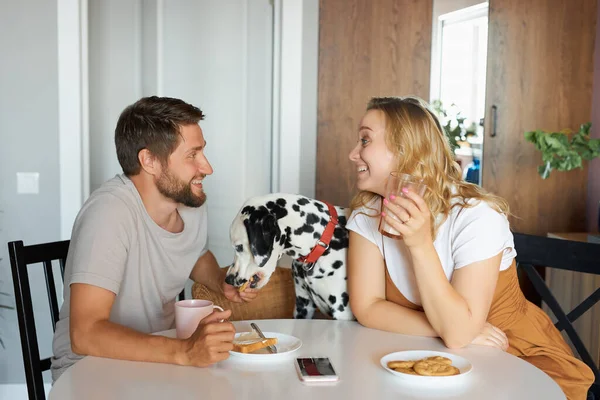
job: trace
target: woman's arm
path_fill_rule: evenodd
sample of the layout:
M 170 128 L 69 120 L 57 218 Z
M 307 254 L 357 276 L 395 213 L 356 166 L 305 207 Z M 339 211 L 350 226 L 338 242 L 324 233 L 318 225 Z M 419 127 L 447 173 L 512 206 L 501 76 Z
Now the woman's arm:
M 357 233 L 350 231 L 349 236 L 348 263 L 348 278 L 350 306 L 358 321 L 366 327 L 409 335 L 438 337 L 438 333 L 433 329 L 424 313 L 401 306 L 386 300 L 385 293 L 385 265 L 379 249 L 372 243 Z
M 457 348 L 467 346 L 481 332 L 486 321 L 493 297 L 498 276 L 502 253 L 486 260 L 480 261 L 461 268 L 454 271 L 452 282 L 449 282 L 443 270 L 435 248 L 431 245 L 424 248 L 410 249 L 418 288 L 425 313 L 432 326 L 449 348 Z
M 495 290 L 502 256 L 502 252 L 485 260 L 472 263 L 455 271 L 451 283 L 447 279 L 432 240 L 430 211 L 422 197 L 410 191 L 403 189 L 404 195 L 383 200 L 387 210 L 397 216 L 398 220 L 382 213 L 388 222 L 403 235 L 404 241 L 411 254 L 416 281 L 425 313 L 433 328 L 450 348 L 462 347 L 472 342 L 484 327 Z

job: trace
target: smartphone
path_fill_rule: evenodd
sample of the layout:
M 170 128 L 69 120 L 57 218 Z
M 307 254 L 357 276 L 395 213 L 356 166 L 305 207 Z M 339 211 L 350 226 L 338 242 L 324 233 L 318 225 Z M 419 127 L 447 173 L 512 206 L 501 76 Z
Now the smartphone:
M 330 358 L 296 358 L 296 368 L 301 380 L 306 383 L 320 383 L 337 382 L 339 379 L 329 359 Z

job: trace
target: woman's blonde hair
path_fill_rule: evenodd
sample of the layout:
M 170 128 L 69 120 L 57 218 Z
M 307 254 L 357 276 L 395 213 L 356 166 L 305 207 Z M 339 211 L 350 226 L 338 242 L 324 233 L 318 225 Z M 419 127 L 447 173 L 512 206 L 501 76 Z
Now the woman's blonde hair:
M 505 200 L 484 190 L 478 186 L 463 180 L 461 170 L 453 155 L 439 120 L 423 100 L 416 97 L 375 97 L 368 102 L 367 110 L 381 110 L 386 117 L 386 145 L 395 156 L 397 163 L 395 170 L 422 178 L 428 189 L 423 197 L 430 210 L 432 221 L 432 232 L 434 239 L 438 227 L 435 223 L 437 216 L 443 216 L 438 222 L 440 223 L 445 220 L 454 206 L 465 208 L 471 207 L 477 203 L 468 203 L 469 199 L 474 199 L 487 202 L 491 207 L 504 214 L 509 215 L 509 206 Z M 361 191 L 353 199 L 351 203 L 352 210 L 368 205 L 378 194 L 367 191 Z

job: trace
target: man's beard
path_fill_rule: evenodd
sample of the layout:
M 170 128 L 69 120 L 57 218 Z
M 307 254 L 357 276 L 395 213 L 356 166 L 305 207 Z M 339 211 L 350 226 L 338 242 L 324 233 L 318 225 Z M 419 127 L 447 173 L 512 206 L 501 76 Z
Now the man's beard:
M 168 168 L 155 180 L 157 188 L 162 195 L 174 201 L 182 204 L 186 206 L 196 208 L 202 206 L 206 200 L 206 195 L 203 190 L 200 195 L 194 194 L 191 187 L 191 183 L 186 183 L 174 176 Z

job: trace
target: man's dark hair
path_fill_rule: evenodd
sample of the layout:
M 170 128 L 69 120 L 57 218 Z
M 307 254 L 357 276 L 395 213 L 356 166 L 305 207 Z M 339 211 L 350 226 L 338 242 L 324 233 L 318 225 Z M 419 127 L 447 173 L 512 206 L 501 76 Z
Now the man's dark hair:
M 204 119 L 204 114 L 200 109 L 179 99 L 153 96 L 143 98 L 126 108 L 120 115 L 115 131 L 115 142 L 118 160 L 123 170 L 124 174 L 128 176 L 136 175 L 142 170 L 137 154 L 143 149 L 147 149 L 158 158 L 162 165 L 167 165 L 168 158 L 177 146 L 179 140 L 180 126 L 185 125 L 195 124 Z

